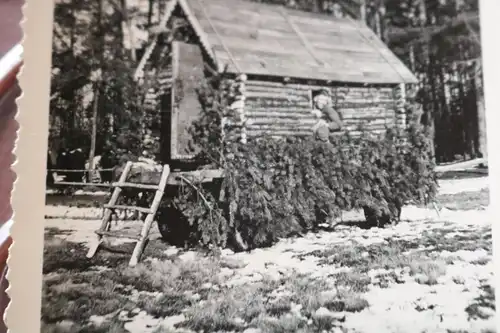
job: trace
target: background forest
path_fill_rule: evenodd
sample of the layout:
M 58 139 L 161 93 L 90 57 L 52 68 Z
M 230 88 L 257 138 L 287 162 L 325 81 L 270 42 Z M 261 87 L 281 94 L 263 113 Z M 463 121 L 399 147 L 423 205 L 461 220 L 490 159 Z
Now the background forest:
M 53 36 L 52 77 L 50 116 L 49 154 L 54 162 L 58 150 L 81 148 L 89 159 L 104 152 L 127 150 L 133 155 L 141 155 L 145 150 L 154 154 L 158 144 L 153 132 L 157 123 L 153 105 L 148 105 L 148 94 L 155 83 L 135 82 L 134 74 L 145 48 L 154 35 L 162 32 L 158 25 L 166 0 L 100 0 L 93 2 L 81 0 L 60 0 L 56 2 Z M 413 96 L 422 108 L 421 122 L 433 128 L 435 156 L 438 163 L 485 156 L 485 132 L 479 129 L 484 122 L 484 107 L 481 84 L 481 56 L 478 0 L 252 0 L 262 2 L 281 4 L 306 11 L 321 12 L 331 15 L 349 15 L 365 21 L 416 74 L 421 81 Z

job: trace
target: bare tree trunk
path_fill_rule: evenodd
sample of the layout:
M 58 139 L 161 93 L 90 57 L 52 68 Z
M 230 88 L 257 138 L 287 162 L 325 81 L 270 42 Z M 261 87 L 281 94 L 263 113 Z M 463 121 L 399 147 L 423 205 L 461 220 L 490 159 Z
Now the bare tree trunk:
M 153 13 L 154 7 L 154 0 L 149 0 L 148 5 L 148 29 L 151 28 L 152 22 Z
M 128 12 L 127 0 L 121 0 L 121 4 L 123 16 L 123 18 L 127 26 L 129 40 L 130 46 L 130 50 L 131 58 L 133 62 L 136 62 L 135 42 L 136 42 L 132 23 L 130 18 Z
M 478 123 L 479 151 L 483 158 L 488 159 L 487 143 L 486 120 L 484 98 L 484 93 L 482 83 L 482 78 L 481 63 L 479 59 L 475 63 L 475 72 L 474 82 L 475 84 L 477 109 Z
M 100 87 L 100 83 L 96 81 L 94 91 L 94 97 L 92 113 L 92 128 L 90 148 L 89 157 L 89 169 L 94 169 L 93 161 L 95 156 L 97 136 L 97 123 L 99 104 Z
M 313 2 L 313 6 L 312 10 L 314 13 L 318 13 L 322 11 L 323 9 L 323 1 L 321 0 L 314 0 Z
M 416 68 L 415 67 L 415 53 L 414 46 L 412 43 L 409 48 L 409 54 L 410 68 L 412 72 L 414 72 Z
M 102 78 L 102 68 L 104 60 L 104 52 L 105 44 L 103 26 L 102 22 L 103 18 L 103 14 L 104 0 L 99 0 L 98 17 L 98 23 L 97 21 L 99 36 L 99 48 L 98 52 L 99 60 L 98 64 L 99 68 L 98 72 L 98 76 L 94 85 L 94 96 L 92 114 L 92 120 L 91 141 L 89 155 L 89 168 L 92 169 L 94 168 L 94 159 L 96 150 L 97 132 L 97 122 L 99 106 L 99 102 L 101 86 Z
M 429 34 L 425 29 L 425 42 L 423 45 L 423 50 L 425 66 L 425 74 L 428 81 L 433 85 L 433 81 L 430 77 L 430 73 L 431 59 L 429 50 L 431 46 L 431 39 Z M 428 126 L 429 126 L 431 139 L 433 144 L 431 146 L 431 153 L 435 163 L 436 153 L 435 148 L 436 144 L 435 123 L 435 117 L 434 110 L 425 110 L 427 114 Z M 426 0 L 421 0 L 419 4 L 420 14 L 420 23 L 421 27 L 425 27 L 429 22 L 429 16 L 427 11 Z
M 366 4 L 366 0 L 360 0 L 360 17 L 361 21 L 366 24 L 367 23 L 366 16 L 367 9 Z
M 380 38 L 382 38 L 381 23 L 381 19 L 379 10 L 377 9 L 375 12 L 374 18 L 375 24 L 375 29 L 376 35 Z

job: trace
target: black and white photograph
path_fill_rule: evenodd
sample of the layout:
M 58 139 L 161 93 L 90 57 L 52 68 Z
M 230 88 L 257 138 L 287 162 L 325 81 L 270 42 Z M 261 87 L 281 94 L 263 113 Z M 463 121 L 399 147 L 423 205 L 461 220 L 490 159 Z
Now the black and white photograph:
M 54 1 L 50 103 L 45 200 L 41 333 L 490 333 L 497 332 L 488 157 L 482 59 L 480 5 L 476 0 L 58 0 Z

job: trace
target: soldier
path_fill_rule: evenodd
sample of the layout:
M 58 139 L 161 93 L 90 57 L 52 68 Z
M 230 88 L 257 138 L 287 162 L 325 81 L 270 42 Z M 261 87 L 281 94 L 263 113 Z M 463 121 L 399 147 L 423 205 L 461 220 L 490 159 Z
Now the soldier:
M 329 141 L 329 135 L 330 131 L 334 132 L 342 130 L 343 124 L 342 120 L 338 112 L 332 107 L 332 103 L 330 93 L 327 89 L 323 89 L 314 99 L 314 104 L 315 110 L 313 110 L 313 113 L 318 120 L 318 122 L 314 125 L 313 129 L 314 133 L 316 139 L 326 142 Z

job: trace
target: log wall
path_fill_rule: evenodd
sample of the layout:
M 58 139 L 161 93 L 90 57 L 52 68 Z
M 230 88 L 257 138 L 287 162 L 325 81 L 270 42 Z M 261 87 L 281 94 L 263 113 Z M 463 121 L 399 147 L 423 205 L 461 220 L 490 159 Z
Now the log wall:
M 245 103 L 245 113 L 247 120 L 245 128 L 248 137 L 256 137 L 268 134 L 279 136 L 284 135 L 311 135 L 313 125 L 316 121 L 312 114 L 312 92 L 327 87 L 331 92 L 334 108 L 340 112 L 344 120 L 344 129 L 354 135 L 360 135 L 360 125 L 367 130 L 376 133 L 383 133 L 387 127 L 402 126 L 406 125 L 403 103 L 405 97 L 400 86 L 368 87 L 344 86 L 325 87 L 302 84 L 286 84 L 271 82 L 249 80 L 246 84 Z

